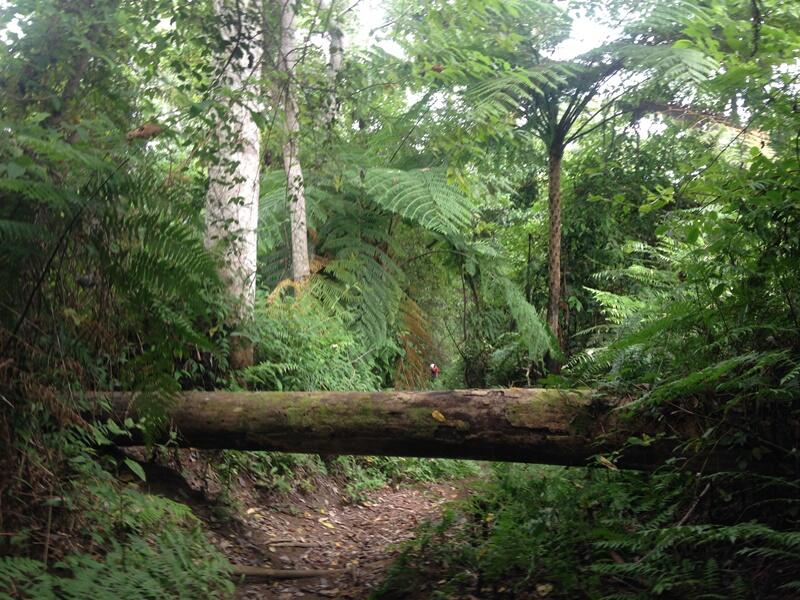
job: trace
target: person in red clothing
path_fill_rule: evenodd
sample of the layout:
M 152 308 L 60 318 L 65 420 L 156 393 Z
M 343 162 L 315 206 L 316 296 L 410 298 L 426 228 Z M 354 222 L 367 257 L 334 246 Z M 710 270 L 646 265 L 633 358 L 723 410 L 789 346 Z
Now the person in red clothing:
M 430 363 L 431 378 L 434 379 L 438 378 L 438 377 L 440 373 L 440 369 L 436 363 Z

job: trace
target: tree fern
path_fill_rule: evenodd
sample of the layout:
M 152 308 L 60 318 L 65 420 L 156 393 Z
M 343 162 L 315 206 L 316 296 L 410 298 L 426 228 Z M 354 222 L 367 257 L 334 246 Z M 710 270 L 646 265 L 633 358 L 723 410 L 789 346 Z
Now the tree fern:
M 320 294 L 329 307 L 337 304 L 353 317 L 353 325 L 363 332 L 365 338 L 373 341 L 376 353 L 389 341 L 390 333 L 399 325 L 398 312 L 403 301 L 404 273 L 394 258 L 399 251 L 390 232 L 394 218 L 439 237 L 458 239 L 471 221 L 469 201 L 457 188 L 448 182 L 444 171 L 423 169 L 407 170 L 362 167 L 348 168 L 329 179 L 325 175 L 307 181 L 308 222 L 313 231 L 312 248 L 322 258 L 316 263 L 320 266 L 309 285 L 310 292 Z M 263 264 L 261 272 L 267 285 L 274 285 L 287 275 L 285 228 L 285 196 L 280 180 L 267 175 L 267 192 L 262 198 Z

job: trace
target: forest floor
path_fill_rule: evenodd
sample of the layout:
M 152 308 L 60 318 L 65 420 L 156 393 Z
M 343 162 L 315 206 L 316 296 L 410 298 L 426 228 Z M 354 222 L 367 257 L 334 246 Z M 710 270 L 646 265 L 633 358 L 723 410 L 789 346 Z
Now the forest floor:
M 469 481 L 452 481 L 444 483 L 420 483 L 389 486 L 365 493 L 359 502 L 352 502 L 334 477 L 317 475 L 304 483 L 304 491 L 281 492 L 260 486 L 247 476 L 237 476 L 226 492 L 224 511 L 213 499 L 220 488 L 205 481 L 200 459 L 187 450 L 181 460 L 180 477 L 174 470 L 159 469 L 160 473 L 148 473 L 150 491 L 166 495 L 189 505 L 204 523 L 212 541 L 234 565 L 288 571 L 325 571 L 317 576 L 282 578 L 248 576 L 237 581 L 236 599 L 364 599 L 384 581 L 387 571 L 399 554 L 403 542 L 412 539 L 418 526 L 425 521 L 437 519 L 441 514 L 443 505 L 468 493 Z M 184 480 L 176 486 L 176 477 Z

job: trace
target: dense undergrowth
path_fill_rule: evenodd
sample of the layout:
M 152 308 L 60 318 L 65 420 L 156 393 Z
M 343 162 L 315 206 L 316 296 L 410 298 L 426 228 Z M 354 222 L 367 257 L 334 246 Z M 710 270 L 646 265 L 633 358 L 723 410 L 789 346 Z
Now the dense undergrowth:
M 363 457 L 347 456 L 331 457 L 261 452 L 224 451 L 216 469 L 226 489 L 237 474 L 247 474 L 258 487 L 281 493 L 313 493 L 317 479 L 323 477 L 340 483 L 344 500 L 354 503 L 364 500 L 369 493 L 389 485 L 406 485 L 478 477 L 482 472 L 478 464 L 470 461 L 367 456 Z
M 599 469 L 570 469 L 501 464 L 494 469 L 493 477 L 475 490 L 468 500 L 452 505 L 441 521 L 426 526 L 406 549 L 375 598 L 401 598 L 416 594 L 436 599 L 472 594 L 479 597 L 518 598 L 793 598 L 797 596 L 798 539 L 796 531 L 777 529 L 755 519 L 730 522 L 762 501 L 750 482 L 739 488 L 698 480 L 688 473 L 645 474 Z M 764 490 L 774 484 L 791 494 L 784 482 L 761 481 Z M 791 497 L 783 497 L 782 506 L 793 504 Z M 695 490 L 695 498 L 687 497 L 687 489 Z
M 159 426 L 172 394 L 185 389 L 324 390 L 527 385 L 588 386 L 651 419 L 681 444 L 673 458 L 653 474 L 622 472 L 607 455 L 588 470 L 498 464 L 472 494 L 422 531 L 395 566 L 378 597 L 736 598 L 777 600 L 800 597 L 800 489 L 798 447 L 800 424 L 800 161 L 797 96 L 798 8 L 787 2 L 604 3 L 640 12 L 646 30 L 600 52 L 617 66 L 633 60 L 644 83 L 607 103 L 589 97 L 579 129 L 589 132 L 563 156 L 563 298 L 557 307 L 561 336 L 549 332 L 542 309 L 548 303 L 548 152 L 520 117 L 548 92 L 555 111 L 597 71 L 579 60 L 553 65 L 540 59 L 564 41 L 571 17 L 551 2 L 431 2 L 423 15 L 417 3 L 395 0 L 391 34 L 406 54 L 356 53 L 334 87 L 341 91 L 341 122 L 321 127 L 326 53 L 312 46 L 298 76 L 309 90 L 301 109 L 314 273 L 303 285 L 290 282 L 287 197 L 270 103 L 258 123 L 264 138 L 256 304 L 249 321 L 232 318 L 241 310 L 218 275 L 225 253 L 210 250 L 203 235 L 208 163 L 225 149 L 213 141 L 215 108 L 234 92 L 220 85 L 211 56 L 222 43 L 212 3 L 25 0 L 0 5 L 0 142 L 0 598 L 190 598 L 231 596 L 230 569 L 186 506 L 141 492 L 142 464 L 111 449 L 110 437 Z M 336 477 L 353 503 L 384 484 L 485 476 L 473 463 L 389 458 L 329 458 L 224 451 L 212 466 L 223 487 L 220 514 L 237 510 L 232 489 L 239 473 L 276 492 L 312 491 L 316 476 Z M 85 392 L 115 389 L 138 391 L 151 420 L 116 424 L 91 418 L 97 404 Z M 720 447 L 738 459 L 732 471 L 699 473 L 695 466 Z M 236 372 L 229 364 L 230 347 L 244 339 L 253 344 L 254 364 Z M 160 123 L 152 139 L 136 132 L 150 121 Z M 430 381 L 428 363 L 441 363 L 442 378 Z M 269 64 L 260 83 L 271 90 Z
M 594 289 L 610 325 L 591 333 L 594 345 L 575 358 L 563 377 L 604 386 L 607 392 L 636 397 L 625 408 L 692 424 L 701 434 L 687 441 L 669 463 L 654 474 L 621 472 L 606 457 L 597 468 L 571 470 L 510 465 L 498 466 L 491 481 L 411 543 L 378 597 L 404 597 L 434 577 L 443 583 L 429 597 L 445 597 L 453 593 L 490 593 L 499 597 L 610 598 L 792 598 L 800 596 L 800 556 L 797 431 L 800 390 L 800 330 L 796 310 L 800 248 L 797 237 L 800 164 L 796 157 L 781 162 L 757 154 L 747 169 L 695 181 L 690 191 L 706 199 L 703 206 L 673 213 L 661 228 L 671 232 L 654 245 L 632 244 L 630 267 L 597 275 L 600 282 L 618 285 L 613 293 Z M 705 474 L 683 467 L 685 459 L 724 447 L 739 457 L 735 471 Z M 629 443 L 646 444 L 653 440 L 632 437 Z

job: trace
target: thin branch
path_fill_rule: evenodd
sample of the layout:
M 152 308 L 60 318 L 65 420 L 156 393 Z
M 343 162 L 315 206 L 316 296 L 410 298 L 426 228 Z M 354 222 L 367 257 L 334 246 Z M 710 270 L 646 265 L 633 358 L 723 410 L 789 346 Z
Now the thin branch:
M 591 128 L 583 130 L 584 125 L 572 135 L 565 140 L 565 146 L 587 135 L 606 124 L 612 121 L 618 117 L 630 111 L 630 109 L 623 109 L 612 114 L 595 123 Z
M 709 482 L 705 487 L 695 499 L 688 510 L 676 525 L 678 527 L 682 527 L 686 523 L 693 513 L 699 504 L 703 497 L 707 494 L 711 487 Z
M 572 94 L 569 102 L 566 107 L 560 120 L 556 125 L 556 130 L 566 133 L 574 122 L 574 120 L 581 111 L 575 107 L 581 104 L 585 106 L 585 102 L 589 101 L 579 102 L 579 98 L 581 91 L 581 86 L 577 86 Z M 592 97 L 593 93 L 589 98 L 590 99 Z
M 593 121 L 596 116 L 600 114 L 622 97 L 626 95 L 638 87 L 647 82 L 654 77 L 654 75 L 650 75 L 642 81 L 631 87 L 625 87 L 618 93 L 605 102 L 580 126 L 576 132 L 569 137 L 570 142 L 582 137 L 582 130 Z M 594 126 L 591 130 L 597 129 Z M 623 113 L 628 111 L 623 111 Z
M 704 167 L 688 177 L 681 185 L 678 191 L 678 194 L 682 193 L 688 184 L 710 169 L 735 142 L 748 131 L 753 122 L 777 99 L 778 94 L 773 92 L 764 102 L 759 110 L 754 111 L 747 123 L 745 125 Z M 784 89 L 794 84 L 800 78 L 800 74 L 793 77 L 786 85 Z
M 603 71 L 599 75 L 590 86 L 583 99 L 575 109 L 573 114 L 570 117 L 570 126 L 575 123 L 580 115 L 588 104 L 599 92 L 601 86 L 611 77 L 620 71 L 624 64 L 619 60 L 612 63 Z M 632 88 L 625 88 L 621 94 L 627 93 Z M 618 94 L 615 98 L 619 98 Z
M 384 29 L 398 22 L 410 12 L 412 8 L 409 8 L 397 17 L 388 21 L 385 23 L 370 30 L 369 35 L 372 35 L 379 30 Z
M 345 572 L 344 569 L 321 570 L 315 569 L 304 570 L 292 569 L 278 569 L 261 567 L 244 565 L 232 565 L 232 576 L 250 579 L 295 579 L 306 578 L 327 577 Z
M 417 127 L 424 116 L 426 116 L 430 110 L 430 106 L 425 105 L 425 108 L 419 115 L 412 126 L 403 138 L 391 156 L 387 163 L 387 165 L 392 163 L 399 152 L 405 145 L 405 144 Z M 430 94 L 428 94 L 419 102 L 426 102 Z

